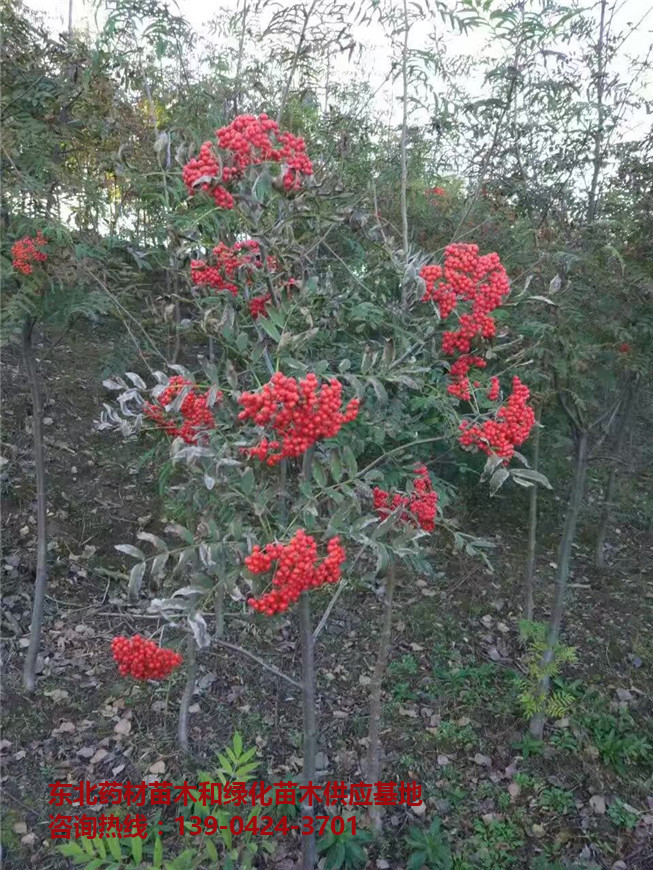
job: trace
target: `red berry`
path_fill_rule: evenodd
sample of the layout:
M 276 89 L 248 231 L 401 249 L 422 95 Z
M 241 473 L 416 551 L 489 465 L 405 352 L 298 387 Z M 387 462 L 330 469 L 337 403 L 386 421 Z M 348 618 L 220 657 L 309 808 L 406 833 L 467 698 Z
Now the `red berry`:
M 154 641 L 145 639 L 138 634 L 129 639 L 121 636 L 114 638 L 111 645 L 113 657 L 118 665 L 120 674 L 124 676 L 129 675 L 139 680 L 158 679 L 163 679 L 182 663 L 183 659 L 181 655 L 170 649 L 159 647 Z

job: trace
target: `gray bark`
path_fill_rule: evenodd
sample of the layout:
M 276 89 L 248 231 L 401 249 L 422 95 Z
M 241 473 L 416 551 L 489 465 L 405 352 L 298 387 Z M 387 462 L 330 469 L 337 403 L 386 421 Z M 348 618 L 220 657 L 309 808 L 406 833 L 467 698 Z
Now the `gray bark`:
M 303 727 L 304 735 L 303 758 L 303 779 L 305 784 L 316 780 L 316 746 L 317 734 L 316 729 L 314 643 L 311 621 L 309 592 L 303 592 L 299 600 L 299 619 L 303 674 L 302 684 Z M 315 834 L 302 834 L 302 870 L 314 870 L 316 859 Z M 314 815 L 314 807 L 303 805 L 302 810 L 303 815 Z
M 524 619 L 532 621 L 534 612 L 534 575 L 536 558 L 538 509 L 538 486 L 534 485 L 530 491 L 529 514 L 529 526 L 527 556 L 527 560 L 525 568 L 523 589 L 524 597 L 524 606 L 523 613 Z M 533 435 L 533 449 L 531 465 L 534 471 L 538 471 L 539 461 L 540 439 L 541 405 L 539 405 L 536 412 L 536 425 Z
M 178 740 L 180 748 L 185 752 L 189 752 L 188 723 L 189 709 L 195 688 L 197 669 L 196 653 L 197 649 L 195 638 L 190 632 L 187 637 L 186 654 L 186 671 L 187 677 L 186 682 L 180 703 L 178 725 Z
M 402 227 L 402 243 L 404 254 L 404 263 L 408 263 L 409 238 L 407 208 L 407 115 L 408 93 L 408 76 L 407 61 L 409 28 L 407 0 L 403 1 L 404 18 L 404 40 L 402 56 L 402 79 L 403 83 L 402 106 L 401 158 L 401 205 Z M 404 281 L 402 287 L 402 306 L 405 311 L 408 304 L 408 289 L 409 285 L 404 275 Z
M 595 563 L 597 568 L 603 568 L 605 564 L 605 542 L 610 522 L 616 487 L 618 465 L 634 408 L 637 391 L 634 381 L 629 387 L 623 412 L 614 446 L 612 463 L 610 468 L 598 530 L 595 548 Z
M 575 455 L 574 476 L 558 553 L 555 597 L 548 628 L 547 646 L 540 663 L 541 668 L 548 666 L 553 659 L 555 648 L 559 638 L 566 598 L 572 551 L 580 509 L 584 492 L 588 463 L 588 432 L 583 429 L 575 429 Z M 531 734 L 538 739 L 542 737 L 546 716 L 542 711 L 532 717 L 530 725 Z M 537 696 L 542 702 L 548 696 L 550 685 L 549 677 L 543 677 L 537 689 Z
M 379 781 L 381 770 L 381 747 L 380 736 L 382 716 L 382 704 L 381 700 L 383 679 L 386 671 L 391 642 L 391 634 L 393 599 L 396 582 L 395 565 L 391 560 L 385 584 L 383 620 L 375 666 L 370 689 L 370 717 L 368 735 L 367 775 L 368 781 L 374 783 Z M 371 806 L 369 813 L 372 826 L 376 833 L 380 834 L 382 830 L 382 818 L 380 808 L 376 806 Z
M 37 507 L 37 535 L 36 568 L 33 607 L 28 648 L 24 664 L 23 677 L 24 688 L 29 692 L 34 691 L 36 664 L 40 646 L 45 597 L 47 585 L 47 514 L 46 481 L 43 430 L 43 402 L 37 373 L 32 342 L 34 321 L 29 317 L 24 320 L 23 333 L 23 358 L 32 399 L 32 421 Z
M 596 217 L 598 198 L 598 185 L 600 172 L 603 162 L 602 151 L 604 135 L 605 115 L 604 99 L 605 83 L 605 20 L 607 4 L 607 0 L 601 0 L 599 31 L 597 47 L 597 64 L 596 83 L 597 105 L 597 127 L 594 137 L 593 171 L 588 199 L 587 219 L 588 223 L 592 223 Z

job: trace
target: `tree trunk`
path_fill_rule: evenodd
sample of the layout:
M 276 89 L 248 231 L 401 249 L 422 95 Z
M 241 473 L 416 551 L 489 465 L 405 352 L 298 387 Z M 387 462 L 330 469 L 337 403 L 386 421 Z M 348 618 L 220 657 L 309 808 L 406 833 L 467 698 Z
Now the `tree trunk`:
M 243 7 L 241 15 L 241 29 L 239 38 L 239 42 L 235 80 L 234 94 L 233 98 L 234 108 L 234 114 L 238 116 L 242 89 L 242 84 L 241 80 L 242 74 L 242 68 L 244 53 L 244 43 L 246 32 L 246 22 L 248 9 L 247 0 L 243 0 Z
M 614 451 L 604 498 L 603 506 L 597 534 L 595 550 L 595 564 L 597 568 L 603 568 L 605 564 L 605 540 L 610 522 L 616 486 L 618 465 L 626 435 L 629 429 L 630 420 L 634 409 L 637 390 L 634 383 L 630 386 L 614 446 Z
M 369 782 L 375 783 L 379 781 L 381 769 L 381 749 L 380 736 L 382 716 L 382 706 L 381 699 L 383 679 L 386 671 L 391 641 L 391 634 L 393 599 L 396 582 L 395 564 L 391 560 L 386 578 L 384 601 L 383 619 L 376 661 L 370 689 L 370 717 L 368 735 L 367 777 Z M 371 806 L 369 814 L 373 830 L 379 835 L 382 830 L 382 819 L 380 807 Z
M 304 591 L 299 598 L 299 617 L 303 675 L 302 688 L 304 744 L 303 749 L 303 781 L 307 785 L 316 780 L 316 728 L 314 644 L 311 621 L 309 593 Z M 314 870 L 316 859 L 315 834 L 302 834 L 302 870 Z M 303 805 L 302 810 L 303 815 L 314 816 L 314 807 Z
M 29 693 L 35 689 L 35 673 L 40 644 L 47 579 L 47 516 L 46 483 L 43 431 L 43 402 L 36 367 L 32 342 L 34 321 L 29 317 L 24 320 L 23 331 L 23 353 L 25 368 L 32 398 L 32 418 L 37 508 L 37 553 L 33 608 L 28 649 L 24 663 L 23 680 L 24 687 Z
M 537 526 L 538 486 L 534 485 L 530 491 L 529 516 L 529 525 L 527 559 L 524 573 L 523 592 L 524 596 L 523 615 L 524 619 L 532 622 L 534 611 L 534 601 L 533 588 L 536 556 L 537 534 Z M 532 469 L 538 471 L 539 462 L 541 409 L 541 405 L 539 405 L 536 412 L 536 424 L 533 435 Z
M 197 647 L 195 639 L 191 632 L 187 638 L 186 653 L 187 677 L 186 682 L 180 703 L 178 725 L 178 740 L 180 748 L 185 752 L 189 752 L 188 723 L 189 707 L 190 707 L 195 687 L 197 672 L 197 664 L 196 657 Z
M 575 464 L 573 482 L 558 553 L 555 597 L 548 628 L 547 647 L 539 664 L 543 669 L 551 663 L 559 637 L 566 596 L 572 551 L 580 508 L 582 503 L 588 464 L 588 434 L 586 430 L 575 429 Z M 544 711 L 535 714 L 531 719 L 530 728 L 531 734 L 538 739 L 542 737 L 546 716 Z M 542 677 L 537 689 L 538 700 L 543 703 L 548 696 L 550 681 L 548 677 Z
M 215 631 L 214 635 L 216 639 L 222 639 L 224 636 L 224 611 L 225 589 L 223 582 L 220 582 L 216 589 L 216 596 L 214 614 L 215 612 Z
M 597 46 L 596 99 L 597 109 L 597 127 L 594 137 L 593 169 L 588 199 L 587 222 L 592 223 L 596 218 L 598 199 L 598 183 L 603 160 L 602 150 L 604 135 L 605 113 L 604 102 L 605 80 L 605 23 L 607 0 L 601 0 L 599 31 Z
M 180 326 L 181 318 L 181 312 L 179 300 L 175 300 L 174 307 L 174 343 L 171 362 L 175 365 L 178 361 L 181 344 Z
M 286 81 L 283 94 L 279 106 L 277 118 L 277 123 L 281 124 L 282 115 L 285 108 L 296 69 L 304 44 L 308 23 L 316 7 L 318 0 L 313 0 L 309 10 L 304 12 L 304 23 L 299 37 L 289 73 Z
M 408 75 L 407 62 L 409 29 L 407 0 L 404 0 L 403 6 L 404 12 L 404 40 L 402 58 L 402 78 L 403 84 L 402 107 L 401 156 L 401 205 L 402 227 L 402 244 L 404 255 L 404 263 L 407 265 L 409 241 L 407 207 L 407 119 L 408 87 Z M 404 274 L 402 289 L 402 308 L 406 310 L 408 303 L 408 282 Z

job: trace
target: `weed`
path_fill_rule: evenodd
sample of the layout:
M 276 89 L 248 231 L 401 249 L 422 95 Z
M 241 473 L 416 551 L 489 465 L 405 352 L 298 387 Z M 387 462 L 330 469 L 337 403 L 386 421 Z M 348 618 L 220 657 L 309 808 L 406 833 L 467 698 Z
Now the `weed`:
M 562 789 L 555 787 L 547 788 L 540 792 L 537 799 L 539 806 L 546 810 L 562 815 L 566 815 L 575 809 L 575 799 L 573 793 L 567 790 Z
M 550 661 L 543 665 L 543 656 L 547 649 L 547 626 L 543 623 L 521 620 L 520 625 L 520 634 L 526 645 L 526 654 L 524 660 L 527 667 L 527 675 L 519 680 L 519 702 L 525 717 L 529 719 L 538 712 L 545 712 L 549 717 L 562 718 L 570 712 L 576 699 L 573 692 L 560 685 L 556 686 L 556 680 L 564 664 L 577 662 L 576 649 L 559 642 L 555 644 Z M 543 677 L 548 677 L 554 684 L 551 692 L 545 696 L 539 696 L 538 687 Z
M 489 870 L 497 870 L 515 865 L 519 858 L 514 854 L 524 843 L 520 829 L 509 820 L 501 821 L 495 820 L 486 824 L 481 820 L 477 820 L 474 825 L 474 835 L 465 844 L 462 857 L 468 856 L 474 865 Z
M 468 724 L 462 726 L 453 721 L 442 721 L 438 727 L 436 737 L 439 743 L 451 748 L 461 748 L 469 751 L 477 745 L 478 740 L 473 728 Z
M 653 745 L 647 733 L 639 733 L 634 719 L 628 711 L 620 710 L 617 716 L 608 713 L 589 711 L 579 716 L 577 721 L 585 733 L 587 741 L 595 746 L 604 764 L 612 766 L 620 775 L 626 775 L 628 767 L 650 765 L 653 761 Z
M 336 835 L 330 830 L 317 841 L 317 851 L 324 856 L 324 870 L 359 870 L 367 865 L 367 856 L 364 848 L 372 839 L 371 834 L 367 831 L 359 829 L 355 834 L 345 826 L 345 830 L 342 834 Z
M 533 737 L 528 733 L 523 736 L 521 740 L 513 743 L 512 747 L 520 752 L 520 753 L 525 760 L 532 756 L 536 756 L 541 755 L 544 750 L 544 745 L 543 741 Z
M 551 738 L 550 742 L 553 747 L 561 751 L 576 754 L 580 751 L 580 744 L 576 736 L 570 731 L 566 729 L 554 733 Z
M 507 810 L 510 805 L 511 801 L 511 796 L 507 791 L 503 791 L 498 795 L 497 802 L 498 808 L 503 811 Z
M 635 828 L 638 821 L 639 813 L 632 807 L 624 802 L 619 798 L 615 798 L 608 807 L 607 813 L 612 822 L 617 826 L 631 830 Z
M 451 870 L 453 863 L 450 847 L 441 829 L 440 819 L 435 818 L 427 830 L 415 826 L 411 827 L 405 841 L 410 856 L 406 866 L 407 870 L 418 870 L 425 866 L 431 870 Z
M 388 668 L 388 672 L 396 676 L 401 677 L 412 676 L 417 674 L 419 670 L 419 666 L 417 661 L 414 656 L 408 654 L 401 657 L 401 659 L 393 661 Z

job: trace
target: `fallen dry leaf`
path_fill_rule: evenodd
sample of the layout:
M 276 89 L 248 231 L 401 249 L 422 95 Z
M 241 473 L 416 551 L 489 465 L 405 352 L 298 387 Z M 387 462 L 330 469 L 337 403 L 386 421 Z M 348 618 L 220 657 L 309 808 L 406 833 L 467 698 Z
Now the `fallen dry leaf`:
M 96 750 L 94 746 L 87 746 L 79 749 L 76 754 L 83 758 L 90 759 L 94 755 Z
M 521 792 L 521 788 L 516 782 L 511 782 L 508 786 L 508 792 L 511 798 L 511 802 L 515 802 L 519 796 Z
M 598 815 L 604 815 L 606 812 L 606 801 L 604 795 L 593 795 L 590 799 L 589 804 L 594 813 Z
M 130 734 L 132 726 L 131 723 L 127 717 L 124 717 L 119 720 L 114 727 L 114 732 L 121 736 L 126 736 Z
M 76 727 L 74 723 L 70 721 L 63 721 L 51 732 L 52 736 L 55 736 L 62 733 L 71 733 L 75 731 Z
M 89 763 L 92 765 L 98 764 L 100 762 L 109 754 L 107 750 L 103 748 L 99 748 L 91 758 Z
M 473 759 L 474 763 L 481 766 L 491 767 L 492 761 L 490 757 L 477 752 Z
M 51 698 L 55 703 L 59 703 L 69 698 L 69 694 L 68 691 L 61 689 L 52 689 L 54 690 L 45 691 L 44 694 L 47 697 Z

